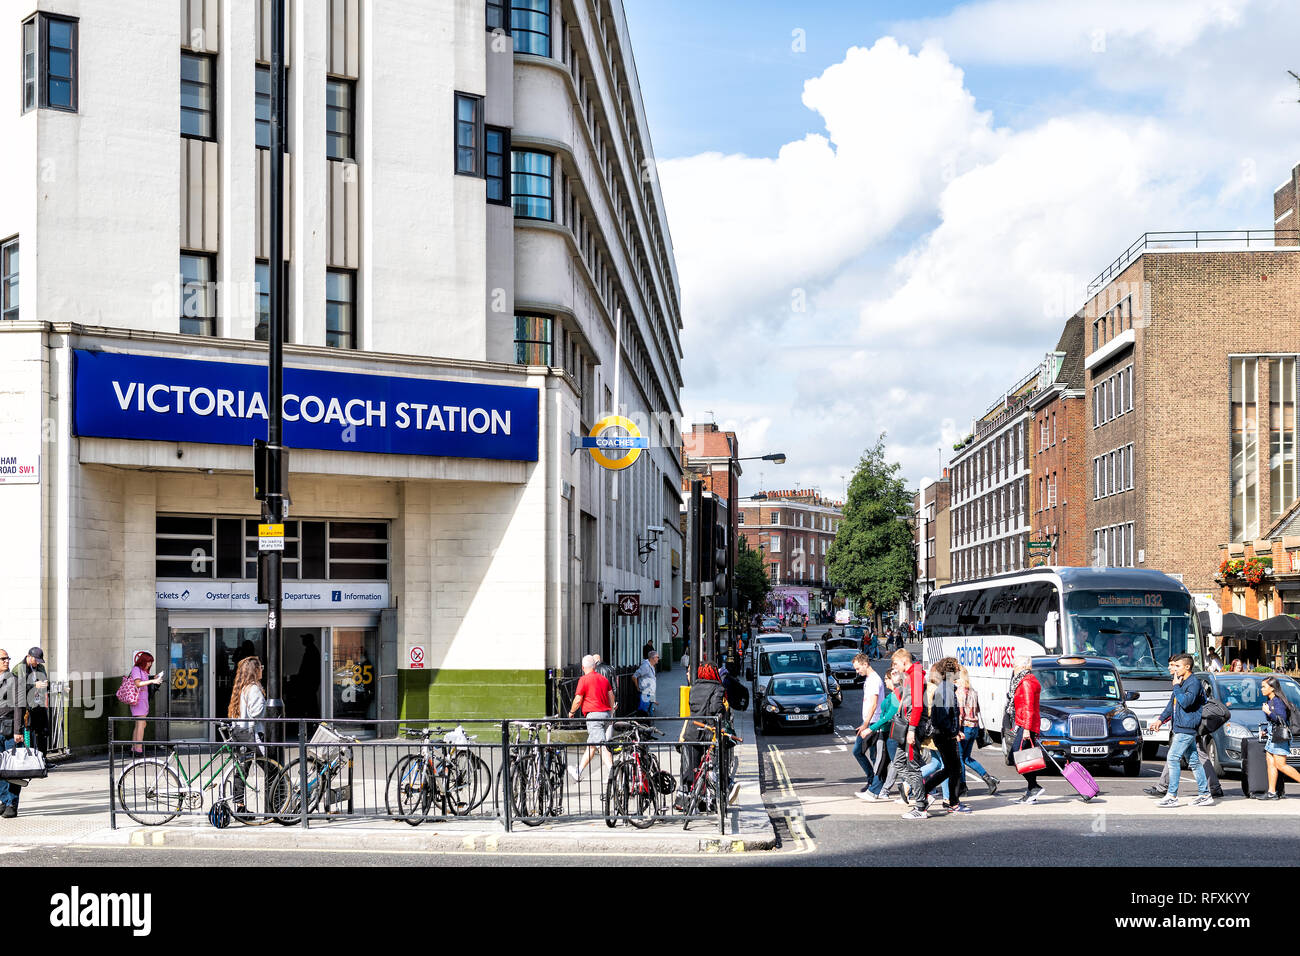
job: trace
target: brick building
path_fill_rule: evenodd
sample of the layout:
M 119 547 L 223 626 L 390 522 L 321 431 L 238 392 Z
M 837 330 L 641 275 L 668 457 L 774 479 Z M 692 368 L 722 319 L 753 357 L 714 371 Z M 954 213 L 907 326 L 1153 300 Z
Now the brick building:
M 691 479 L 701 479 L 703 492 L 711 492 L 728 503 L 731 516 L 729 541 L 737 541 L 739 532 L 739 517 L 734 496 L 739 494 L 738 483 L 743 470 L 738 460 L 739 454 L 738 441 L 735 432 L 719 431 L 717 423 L 693 424 L 690 431 L 683 434 L 682 456 L 685 472 L 682 479 L 682 490 L 689 499 Z
M 1300 502 L 1298 502 L 1259 539 L 1252 541 L 1239 541 L 1221 545 L 1219 549 L 1220 562 L 1215 577 L 1219 602 L 1222 609 L 1262 620 L 1281 614 L 1300 615 Z M 1248 664 L 1261 663 L 1294 671 L 1300 664 L 1300 640 L 1292 635 L 1272 638 L 1223 637 L 1224 658 L 1238 657 Z M 1253 585 L 1243 573 L 1245 562 L 1256 560 L 1265 566 L 1265 577 Z
M 761 550 L 775 597 L 783 607 L 806 614 L 811 610 L 814 620 L 818 611 L 829 611 L 833 589 L 828 579 L 827 562 L 829 551 L 842 518 L 842 502 L 828 500 L 811 490 L 767 491 L 765 500 L 742 505 L 739 510 L 740 531 L 751 549 Z
M 1085 466 L 1085 405 L 1083 357 L 1084 327 L 1083 316 L 1074 316 L 1067 322 L 1054 352 L 1048 354 L 1040 371 L 1039 390 L 1028 402 L 1034 418 L 1031 428 L 1030 540 L 1051 542 L 1053 548 L 1032 554 L 1033 564 L 1088 566 L 1090 557 L 1086 528 L 1086 498 L 1088 482 Z
M 1296 375 L 1300 349 L 1300 247 L 1277 244 L 1269 233 L 1224 237 L 1206 249 L 1206 240 L 1194 234 L 1146 234 L 1092 284 L 1093 293 L 1085 306 L 1085 457 L 1088 473 L 1087 528 L 1093 565 L 1149 567 L 1179 576 L 1192 591 L 1211 592 L 1221 541 L 1251 542 L 1283 516 L 1297 499 L 1296 436 Z M 1295 234 L 1276 236 L 1288 242 Z

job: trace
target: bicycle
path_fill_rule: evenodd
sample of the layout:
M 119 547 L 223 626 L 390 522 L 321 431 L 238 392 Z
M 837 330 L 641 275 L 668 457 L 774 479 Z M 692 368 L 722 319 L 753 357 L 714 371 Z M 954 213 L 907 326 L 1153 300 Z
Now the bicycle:
M 617 754 L 610 772 L 604 799 L 607 826 L 614 827 L 619 819 L 625 819 L 636 828 L 645 829 L 651 826 L 662 812 L 660 796 L 664 792 L 671 794 L 675 788 L 675 782 L 671 776 L 663 773 L 655 755 L 647 746 L 642 737 L 662 737 L 664 733 L 656 728 L 633 721 L 615 723 L 612 727 L 615 734 L 609 741 Z
M 516 744 L 507 756 L 510 781 L 510 805 L 514 818 L 530 826 L 536 826 L 549 816 L 558 816 L 564 808 L 566 764 L 563 748 L 551 745 L 551 732 L 556 727 L 553 721 L 538 723 L 525 722 L 520 724 Z M 504 767 L 497 777 L 497 794 L 500 799 L 505 772 Z M 541 738 L 542 727 L 546 732 L 545 742 Z
M 402 757 L 390 771 L 385 791 L 385 805 L 388 815 L 416 827 L 425 821 L 436 799 L 441 815 L 466 816 L 483 803 L 491 789 L 492 774 L 486 763 L 467 748 L 472 738 L 465 734 L 463 727 L 459 726 L 445 736 L 441 746 L 429 742 L 435 734 L 445 733 L 443 729 L 431 728 L 405 731 L 406 738 L 423 740 L 420 752 Z
M 307 800 L 302 800 L 300 760 L 296 758 L 287 764 L 283 772 L 285 799 L 275 820 L 282 825 L 292 825 L 300 822 L 304 803 L 308 814 L 316 812 L 324 800 L 324 812 L 328 813 L 333 804 L 350 796 L 346 786 L 334 787 L 334 780 L 340 777 L 351 767 L 351 752 L 348 745 L 357 743 L 357 738 L 341 734 L 325 723 L 320 723 L 310 741 L 306 759 Z
M 233 818 L 247 825 L 266 824 L 287 797 L 282 785 L 283 767 L 275 760 L 258 752 L 260 748 L 232 740 L 232 723 L 220 722 L 216 727 L 223 743 L 210 758 L 192 774 L 187 773 L 178 746 L 173 746 L 166 758 L 144 757 L 133 760 L 119 773 L 116 789 L 118 803 L 132 820 L 144 826 L 162 825 L 173 819 L 183 810 L 203 810 L 205 793 L 219 787 L 219 796 L 215 802 L 228 804 Z M 194 786 L 220 757 L 221 763 L 202 786 Z M 250 794 L 260 795 L 261 809 L 248 809 Z
M 719 740 L 716 728 L 711 724 L 693 721 L 697 728 L 709 730 L 712 735 L 705 753 L 697 765 L 687 797 L 684 813 L 684 830 L 689 828 L 692 817 L 703 811 L 711 813 L 716 811 L 718 803 L 718 767 L 717 752 Z M 723 730 L 722 735 L 731 743 L 733 755 L 735 746 L 743 742 L 742 738 Z M 699 746 L 699 742 L 695 742 L 694 746 Z M 737 761 L 730 761 L 734 766 Z

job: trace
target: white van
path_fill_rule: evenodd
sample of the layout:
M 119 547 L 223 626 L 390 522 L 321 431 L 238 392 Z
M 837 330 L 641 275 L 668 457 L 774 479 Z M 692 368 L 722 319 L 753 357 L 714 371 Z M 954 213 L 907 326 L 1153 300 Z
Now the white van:
M 839 609 L 835 615 L 835 625 L 847 625 L 851 623 L 852 619 L 852 613 L 847 609 Z
M 760 648 L 758 654 L 758 664 L 754 678 L 755 713 L 768 685 L 774 675 L 789 673 L 810 673 L 825 676 L 832 699 L 840 696 L 838 685 L 829 673 L 822 644 L 802 641 L 791 643 L 784 643 Z

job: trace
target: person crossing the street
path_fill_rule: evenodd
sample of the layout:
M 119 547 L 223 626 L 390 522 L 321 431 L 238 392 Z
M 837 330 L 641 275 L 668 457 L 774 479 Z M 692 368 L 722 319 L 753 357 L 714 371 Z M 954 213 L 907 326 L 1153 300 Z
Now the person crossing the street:
M 856 728 L 853 753 L 864 773 L 866 782 L 856 796 L 862 799 L 875 799 L 866 796 L 875 780 L 876 769 L 880 764 L 885 746 L 881 733 L 871 730 L 871 725 L 878 715 L 885 692 L 883 681 L 872 668 L 869 656 L 859 652 L 852 661 L 855 672 L 864 679 L 862 718 L 861 724 Z
M 907 788 L 912 807 L 901 816 L 909 821 L 929 818 L 928 799 L 921 773 L 922 741 L 929 737 L 929 721 L 926 712 L 925 689 L 926 683 L 925 670 L 921 663 L 914 661 L 907 649 L 898 649 L 892 656 L 893 663 L 902 671 L 902 687 L 899 711 L 891 727 L 891 733 L 898 745 L 894 765 L 901 784 Z
M 1172 717 L 1172 733 L 1168 749 L 1168 794 L 1156 804 L 1157 808 L 1170 808 L 1180 806 L 1178 794 L 1182 758 L 1186 757 L 1196 780 L 1198 795 L 1192 802 L 1192 806 L 1212 806 L 1214 802 L 1206 773 L 1196 746 L 1196 735 L 1199 729 L 1204 693 L 1201 683 L 1192 672 L 1194 660 L 1191 654 L 1183 653 L 1171 656 L 1170 663 L 1173 674 L 1173 691 L 1169 701 L 1160 717 L 1152 719 L 1148 728 L 1153 732 Z
M 1008 697 L 1013 714 L 1015 731 L 1011 746 L 1012 752 L 1028 747 L 1036 746 L 1041 717 L 1039 708 L 1041 685 L 1031 669 L 1033 661 L 1027 656 L 1017 656 L 1013 662 L 1013 677 Z M 1036 804 L 1046 789 L 1038 785 L 1036 773 L 1025 773 L 1026 792 L 1016 803 L 1024 805 Z

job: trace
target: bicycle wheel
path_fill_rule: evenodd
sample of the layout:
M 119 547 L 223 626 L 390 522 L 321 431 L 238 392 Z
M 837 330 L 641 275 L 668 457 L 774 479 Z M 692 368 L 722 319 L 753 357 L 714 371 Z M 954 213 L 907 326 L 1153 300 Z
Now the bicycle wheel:
M 511 768 L 511 806 L 514 818 L 528 826 L 536 826 L 544 820 L 550 800 L 548 794 L 549 786 L 545 774 L 541 772 L 537 753 L 529 753 L 515 761 Z
M 472 791 L 473 795 L 467 813 L 480 808 L 485 802 L 492 789 L 492 782 L 493 776 L 489 765 L 474 751 L 461 751 L 466 755 L 468 767 L 467 772 L 471 779 Z
M 421 754 L 408 754 L 397 762 L 390 772 L 385 791 L 385 808 L 389 816 L 403 821 L 412 826 L 417 826 L 426 818 L 436 786 L 427 770 L 427 763 Z
M 180 811 L 184 799 L 183 788 L 179 775 L 162 759 L 146 759 L 133 762 L 123 769 L 118 778 L 117 789 L 117 803 L 130 818 L 139 824 L 149 826 L 165 824 L 174 818 Z
M 659 794 L 657 788 L 657 773 L 649 773 L 643 765 L 640 769 L 633 763 L 629 763 L 628 786 L 624 793 L 624 811 L 633 827 L 640 829 L 646 829 L 652 826 L 661 811 Z
M 282 794 L 284 798 L 282 805 L 276 808 L 275 822 L 287 826 L 301 823 L 302 806 L 300 761 L 296 758 L 285 767 L 283 774 L 283 783 L 277 783 L 273 790 Z M 313 813 L 318 809 L 323 794 L 331 782 L 325 771 L 327 764 L 315 757 L 307 756 L 307 813 Z
M 561 815 L 564 809 L 567 766 L 563 751 L 559 749 L 545 749 L 543 753 L 543 764 L 549 798 L 546 813 L 553 816 Z
M 229 803 L 233 818 L 244 825 L 258 826 L 270 823 L 276 814 L 282 812 L 289 799 L 289 790 L 283 767 L 275 760 L 252 752 L 237 758 L 226 772 L 221 785 L 220 797 Z
M 443 756 L 437 770 L 436 779 L 441 798 L 440 805 L 443 812 L 459 816 L 469 815 L 482 801 L 479 792 L 480 785 L 478 764 L 483 764 L 472 753 L 459 747 L 454 754 Z
M 630 761 L 621 760 L 612 767 L 603 798 L 603 807 L 607 826 L 611 828 L 615 827 L 620 818 L 626 818 L 628 813 L 629 794 L 632 784 L 635 768 Z

